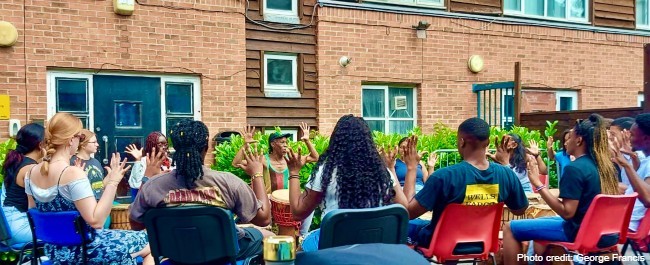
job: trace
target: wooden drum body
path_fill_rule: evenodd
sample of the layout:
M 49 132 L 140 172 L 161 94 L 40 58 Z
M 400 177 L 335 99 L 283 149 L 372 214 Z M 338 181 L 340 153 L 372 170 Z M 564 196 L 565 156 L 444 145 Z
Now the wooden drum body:
M 282 235 L 295 236 L 297 231 L 301 224 L 301 221 L 295 221 L 291 212 L 289 201 L 289 189 L 281 189 L 273 192 L 270 197 L 272 212 L 273 222 L 277 224 L 279 229 L 278 235 Z

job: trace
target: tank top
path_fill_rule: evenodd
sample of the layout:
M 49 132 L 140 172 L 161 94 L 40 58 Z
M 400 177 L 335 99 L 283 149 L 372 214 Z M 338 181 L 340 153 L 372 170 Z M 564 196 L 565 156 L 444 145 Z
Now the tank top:
M 273 168 L 270 158 L 268 154 L 265 155 L 268 170 L 271 187 L 271 192 L 276 190 L 279 189 L 288 189 L 289 179 L 289 171 L 288 167 L 283 170 L 284 171 L 279 172 Z
M 15 207 L 18 211 L 22 212 L 26 212 L 28 208 L 28 202 L 24 187 L 20 187 L 16 182 L 16 178 L 18 173 L 23 167 L 37 163 L 36 161 L 30 158 L 25 156 L 22 161 L 18 166 L 14 173 L 15 175 L 10 177 L 14 179 L 6 188 L 6 197 L 3 203 L 3 206 L 8 207 Z

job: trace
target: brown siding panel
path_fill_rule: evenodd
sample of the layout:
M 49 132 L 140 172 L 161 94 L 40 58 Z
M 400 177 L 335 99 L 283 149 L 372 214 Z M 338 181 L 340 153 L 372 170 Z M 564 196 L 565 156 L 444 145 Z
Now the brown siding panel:
M 502 0 L 449 0 L 449 7 L 450 11 L 455 12 L 471 13 L 488 14 L 502 14 Z
M 593 23 L 595 26 L 599 26 L 634 29 L 636 27 L 635 22 L 635 0 L 594 0 L 592 9 L 593 13 Z

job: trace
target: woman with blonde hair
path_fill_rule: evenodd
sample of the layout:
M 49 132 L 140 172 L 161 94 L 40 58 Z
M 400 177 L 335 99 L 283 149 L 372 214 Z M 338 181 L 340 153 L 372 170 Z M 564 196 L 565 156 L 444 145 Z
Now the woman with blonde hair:
M 82 165 L 83 169 L 86 173 L 89 180 L 96 199 L 99 200 L 101 197 L 105 183 L 104 173 L 100 162 L 91 155 L 95 154 L 98 150 L 99 145 L 95 133 L 92 132 L 86 129 L 82 129 L 80 135 L 81 133 L 83 139 L 78 146 L 76 155 L 73 155 L 70 161 L 71 165 Z
M 81 121 L 72 115 L 65 113 L 58 113 L 51 119 L 47 125 L 45 133 L 46 154 L 42 162 L 30 169 L 25 178 L 26 190 L 30 208 L 36 208 L 42 212 L 78 211 L 87 224 L 94 229 L 92 242 L 88 244 L 88 260 L 90 264 L 136 264 L 135 257 L 140 256 L 144 258 L 144 264 L 153 264 L 147 239 L 147 235 L 143 232 L 101 229 L 109 215 L 118 185 L 128 168 L 125 160 L 121 162 L 119 154 L 113 154 L 108 171 L 106 184 L 101 198 L 97 201 L 85 172 L 80 167 L 70 166 L 70 160 L 80 143 L 84 141 Z M 55 260 L 65 264 L 77 264 L 81 259 L 81 248 L 77 246 L 58 246 L 46 244 L 44 249 L 50 260 Z

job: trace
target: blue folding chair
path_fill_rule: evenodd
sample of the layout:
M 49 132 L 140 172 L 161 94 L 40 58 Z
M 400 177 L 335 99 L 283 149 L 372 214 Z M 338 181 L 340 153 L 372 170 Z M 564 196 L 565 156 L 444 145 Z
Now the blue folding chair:
M 217 264 L 245 265 L 259 262 L 260 256 L 250 257 L 245 260 L 236 261 L 239 248 L 234 221 L 229 211 L 218 207 L 210 206 L 183 206 L 179 207 L 156 208 L 148 210 L 144 217 L 144 223 L 147 230 L 151 251 L 156 265 L 161 265 L 160 257 L 168 258 L 167 262 L 161 264 Z
M 13 244 L 9 244 L 8 240 L 11 239 L 11 231 L 9 226 L 3 209 L 0 206 L 0 252 L 9 252 L 14 254 L 18 256 L 18 263 L 21 264 L 26 261 L 31 260 L 34 255 L 35 252 L 28 253 L 28 251 L 32 246 L 32 242 L 24 243 Z
M 408 213 L 402 205 L 396 204 L 374 208 L 356 209 L 341 209 L 333 210 L 324 217 L 321 223 L 321 227 L 319 243 L 319 249 L 323 249 L 346 245 L 374 243 L 401 244 L 406 244 L 408 231 Z
M 79 212 L 75 211 L 55 212 L 42 212 L 33 208 L 28 210 L 28 217 L 33 236 L 34 243 L 38 240 L 46 244 L 61 246 L 81 246 L 81 259 L 83 264 L 88 264 L 87 253 L 87 244 L 93 241 L 95 230 L 88 226 L 81 216 Z M 37 264 L 36 259 L 32 259 L 32 264 Z M 33 251 L 36 253 L 36 248 L 34 244 Z

